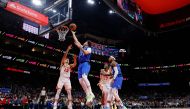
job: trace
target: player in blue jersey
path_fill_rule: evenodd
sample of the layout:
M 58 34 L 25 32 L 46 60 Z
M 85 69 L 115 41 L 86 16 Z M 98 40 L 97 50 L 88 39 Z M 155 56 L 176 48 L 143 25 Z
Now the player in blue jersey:
M 78 76 L 79 82 L 86 94 L 86 99 L 87 99 L 86 103 L 88 104 L 88 103 L 92 102 L 95 97 L 92 91 L 90 81 L 88 79 L 88 75 L 90 71 L 91 66 L 90 65 L 91 52 L 92 52 L 91 46 L 91 42 L 90 41 L 86 41 L 82 46 L 81 44 L 78 40 L 76 36 L 74 31 L 71 31 L 72 33 L 75 45 L 80 49 L 80 52 L 78 58 L 79 63 L 78 70 Z
M 116 59 L 112 56 L 110 56 L 108 60 L 112 69 L 112 72 L 113 76 L 112 83 L 111 88 L 112 86 L 111 93 L 109 99 L 110 102 L 113 96 L 114 97 L 116 101 L 118 106 L 119 106 L 119 109 L 125 109 L 127 108 L 123 105 L 122 101 L 119 96 L 118 91 L 120 88 L 121 90 L 123 79 L 123 78 L 120 66 L 116 61 Z

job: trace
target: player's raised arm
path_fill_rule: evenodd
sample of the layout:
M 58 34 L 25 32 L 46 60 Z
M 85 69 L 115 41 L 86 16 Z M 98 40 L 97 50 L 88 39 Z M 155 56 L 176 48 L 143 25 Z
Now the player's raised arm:
M 73 38 L 75 43 L 78 42 L 80 43 L 77 38 L 76 36 L 76 32 L 75 31 L 71 31 L 72 35 Z
M 91 46 L 91 42 L 90 41 L 86 41 L 83 45 L 87 45 L 89 47 L 86 49 L 84 49 L 82 45 L 81 46 L 80 42 L 75 42 L 75 44 L 84 54 L 85 55 L 91 54 L 92 50 L 90 46 Z
M 117 76 L 119 71 L 118 70 L 117 65 L 116 67 L 117 64 L 114 60 L 111 64 L 111 66 L 112 66 L 115 73 L 114 72 L 113 79 L 115 80 Z
M 102 82 L 102 76 L 104 73 L 104 69 L 101 69 L 100 72 L 100 79 L 98 84 L 96 85 L 99 86 L 101 86 Z M 102 87 L 100 87 L 100 88 L 101 88 Z
M 72 33 L 73 38 L 76 46 L 86 55 L 90 54 L 91 52 L 91 48 L 90 47 L 86 50 L 84 49 L 82 45 L 78 40 L 76 36 L 76 32 L 75 31 L 71 31 Z M 92 44 L 90 44 L 91 42 L 90 41 L 86 41 L 86 42 L 88 46 Z
M 67 58 L 67 56 L 69 52 L 72 48 L 72 44 L 68 46 L 66 52 L 65 51 L 63 58 L 62 56 L 61 64 L 63 65 L 65 61 Z
M 73 58 L 74 61 L 73 64 L 70 65 L 71 69 L 75 68 L 77 64 L 77 55 L 74 55 Z

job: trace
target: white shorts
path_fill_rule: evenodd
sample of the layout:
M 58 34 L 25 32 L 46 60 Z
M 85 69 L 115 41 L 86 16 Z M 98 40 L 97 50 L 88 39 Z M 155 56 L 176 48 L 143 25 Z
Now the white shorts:
M 103 90 L 101 91 L 106 92 L 110 92 L 111 90 L 111 85 L 109 84 L 103 84 Z
M 65 87 L 65 89 L 71 89 L 71 83 L 70 78 L 62 77 L 60 78 L 59 79 L 57 85 L 58 90 L 59 89 L 62 89 L 64 85 Z
M 108 97 L 110 96 L 111 92 L 111 85 L 109 84 L 103 84 L 102 87 L 103 85 L 102 89 L 103 87 L 102 92 L 104 96 L 103 97 L 104 103 L 105 103 L 109 100 Z

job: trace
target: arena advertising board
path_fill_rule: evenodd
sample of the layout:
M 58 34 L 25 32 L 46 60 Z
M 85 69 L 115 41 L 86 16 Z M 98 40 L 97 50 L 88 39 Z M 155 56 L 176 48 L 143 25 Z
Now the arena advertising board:
M 104 0 L 114 11 L 130 23 L 135 26 L 146 31 L 155 32 L 161 32 L 173 30 L 189 25 L 190 25 L 190 0 L 154 0 L 154 2 L 149 0 Z

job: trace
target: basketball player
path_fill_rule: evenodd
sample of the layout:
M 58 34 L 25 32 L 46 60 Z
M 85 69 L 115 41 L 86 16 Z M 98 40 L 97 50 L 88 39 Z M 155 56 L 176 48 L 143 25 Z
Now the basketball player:
M 108 102 L 108 97 L 110 93 L 111 89 L 111 84 L 112 78 L 111 80 L 112 76 L 111 70 L 108 64 L 105 64 L 104 67 L 104 69 L 101 69 L 100 74 L 100 82 L 98 84 L 100 88 L 102 91 L 102 96 L 103 94 L 102 99 L 102 104 L 104 109 L 110 109 L 110 104 Z
M 67 39 L 65 38 L 68 32 L 69 32 L 69 28 L 66 26 L 62 26 L 56 29 L 56 30 L 58 34 L 59 38 L 58 40 L 63 41 L 65 41 Z
M 72 109 L 72 101 L 71 88 L 70 73 L 72 69 L 76 66 L 77 57 L 75 54 L 73 58 L 74 59 L 74 63 L 73 64 L 69 64 L 69 59 L 67 58 L 68 52 L 72 49 L 72 45 L 69 45 L 61 61 L 60 71 L 60 75 L 56 89 L 57 89 L 57 92 L 55 96 L 54 109 L 57 109 L 57 105 L 61 91 L 64 85 L 66 92 L 67 90 L 68 100 L 68 109 Z
M 75 44 L 80 50 L 80 52 L 78 58 L 79 63 L 78 72 L 78 76 L 79 82 L 86 94 L 86 100 L 87 98 L 86 104 L 91 103 L 92 103 L 92 102 L 95 97 L 92 91 L 91 86 L 91 85 L 88 79 L 88 75 L 90 71 L 90 59 L 92 50 L 91 47 L 91 43 L 90 41 L 86 41 L 82 46 L 81 44 L 78 40 L 76 36 L 74 31 L 71 31 L 72 33 Z
M 110 56 L 108 60 L 112 69 L 113 78 L 112 79 L 112 83 L 111 88 L 112 86 L 111 92 L 113 95 L 116 101 L 118 106 L 119 106 L 119 109 L 126 109 L 126 108 L 123 104 L 119 96 L 118 91 L 120 88 L 121 90 L 123 79 L 123 78 L 120 66 L 116 61 L 116 59 L 112 56 Z M 109 101 L 111 101 L 112 97 L 112 95 L 110 94 L 111 96 L 109 96 Z

